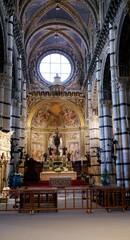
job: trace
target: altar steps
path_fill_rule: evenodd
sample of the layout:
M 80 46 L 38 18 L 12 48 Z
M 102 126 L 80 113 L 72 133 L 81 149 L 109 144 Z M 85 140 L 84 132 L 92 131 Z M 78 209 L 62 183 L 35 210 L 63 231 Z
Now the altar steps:
M 28 187 L 30 187 L 28 186 L 33 187 L 49 187 L 49 181 L 45 180 L 47 181 L 33 182 L 28 182 L 23 185 Z M 72 187 L 75 186 L 73 187 L 78 186 L 86 186 L 87 184 L 85 181 L 81 180 L 72 180 L 71 184 L 72 182 Z

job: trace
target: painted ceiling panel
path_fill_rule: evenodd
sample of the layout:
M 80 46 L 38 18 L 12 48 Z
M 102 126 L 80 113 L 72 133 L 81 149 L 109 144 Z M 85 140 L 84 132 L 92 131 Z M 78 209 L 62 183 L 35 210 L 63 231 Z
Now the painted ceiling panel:
M 79 14 L 88 25 L 89 20 L 90 12 L 88 8 L 87 9 L 83 3 L 82 5 L 82 1 L 74 3 L 76 2 L 74 1 L 70 1 L 70 6 L 71 4 L 74 8 Z
M 45 14 L 40 20 L 38 23 L 38 24 L 43 22 L 44 24 L 44 21 L 54 19 L 60 19 L 64 20 L 63 19 L 68 21 L 75 22 L 73 18 L 65 11 L 61 8 L 58 12 L 56 9 L 57 8 L 54 8 L 52 9 L 46 13 Z
M 59 38 L 55 38 L 55 35 L 54 35 L 50 37 L 43 42 L 40 46 L 41 47 L 46 46 L 44 45 L 49 45 L 53 43 L 53 45 L 56 44 L 61 45 L 59 44 L 70 47 L 71 49 L 71 45 L 63 38 L 59 36 L 57 37 Z
M 81 48 L 82 41 L 80 37 L 77 35 L 79 34 L 77 34 L 72 31 L 70 31 L 69 34 L 72 38 L 73 40 L 74 38 L 76 42 Z
M 32 65 L 37 67 L 37 61 L 39 56 L 44 55 L 44 53 L 51 50 L 53 51 L 57 50 L 61 51 L 65 51 L 70 55 L 71 53 L 72 62 L 75 62 L 75 67 L 76 71 L 74 76 L 70 80 L 70 84 L 77 86 L 82 86 L 83 81 L 85 77 L 83 69 L 85 69 L 84 55 L 90 54 L 90 48 L 91 50 L 90 42 L 93 33 L 92 29 L 95 29 L 97 25 L 96 21 L 98 18 L 98 1 L 96 0 L 56 0 L 24 0 L 20 2 L 20 8 L 21 18 L 24 30 L 24 39 L 26 48 L 25 50 L 27 53 L 27 61 L 28 66 L 32 69 Z M 35 90 L 36 89 L 40 90 L 40 84 L 41 80 L 38 76 L 35 76 L 35 80 L 31 70 L 29 68 L 29 86 L 31 83 L 34 88 L 34 82 L 36 82 Z M 35 75 L 37 75 L 37 71 L 34 70 Z M 68 86 L 63 83 L 66 88 Z M 59 36 L 55 37 L 56 33 Z M 76 84 L 74 83 L 76 80 Z
M 46 0 L 37 0 L 33 1 L 30 1 L 25 10 L 25 19 L 26 21 L 30 21 L 31 18 L 32 20 L 32 15 L 41 7 L 48 1 Z
M 34 34 L 30 41 L 30 46 L 35 43 L 38 39 L 40 37 L 43 35 L 44 37 L 44 30 L 42 29 L 40 30 L 36 33 Z

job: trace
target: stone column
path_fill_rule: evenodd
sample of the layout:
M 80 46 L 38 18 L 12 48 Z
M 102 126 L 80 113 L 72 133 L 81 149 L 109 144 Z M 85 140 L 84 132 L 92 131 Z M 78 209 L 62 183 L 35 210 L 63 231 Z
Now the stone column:
M 27 152 L 27 143 L 26 128 L 27 112 L 27 106 L 26 91 L 26 79 L 25 81 L 22 77 L 22 100 L 21 111 L 20 115 L 21 125 L 20 123 L 21 133 L 20 137 L 21 147 L 25 150 L 23 151 Z
M 113 139 L 119 141 L 120 136 L 118 131 L 120 128 L 120 123 L 119 116 L 120 118 L 119 103 L 118 93 L 117 84 L 117 76 L 118 68 L 116 63 L 115 44 L 116 46 L 115 39 L 115 30 L 114 26 L 110 24 L 109 27 L 109 36 L 110 54 L 110 63 L 111 79 L 111 83 L 112 101 L 113 121 Z M 116 175 L 117 185 L 120 186 L 122 185 L 121 178 L 122 173 L 121 172 L 120 161 L 121 157 L 120 155 L 120 151 L 118 151 L 118 147 L 117 146 L 117 151 L 116 156 L 117 154 L 116 165 Z M 111 145 L 111 142 L 110 143 Z
M 89 134 L 89 130 L 87 130 L 89 129 L 85 130 L 85 153 L 91 154 L 90 153 L 90 143 Z M 88 119 L 88 121 L 89 121 L 89 120 Z
M 27 116 L 26 111 L 26 82 L 23 77 L 22 72 L 22 66 L 21 55 L 18 59 L 18 87 L 19 91 L 18 89 L 19 95 L 18 93 L 19 105 L 19 116 L 20 120 L 19 123 L 20 121 L 19 130 L 19 146 L 21 151 L 21 155 L 23 159 L 24 158 L 24 154 L 26 150 L 25 147 L 26 149 L 26 134 L 25 130 L 26 124 L 26 114 Z
M 109 178 L 110 184 L 114 184 L 116 183 L 115 168 L 115 163 L 112 158 L 111 147 L 110 143 L 112 138 L 112 115 L 111 104 L 111 100 L 102 100 L 103 109 L 104 125 L 104 145 L 105 163 L 105 167 L 109 175 Z
M 5 80 L 4 98 L 4 102 L 3 117 L 4 118 L 3 125 L 3 129 L 5 132 L 9 132 L 10 130 L 10 117 L 11 105 L 11 101 L 12 83 L 12 70 L 13 62 L 12 64 L 13 52 L 13 17 L 14 16 L 10 17 L 7 23 L 7 31 L 8 36 L 7 51 L 7 62 L 5 66 L 6 75 Z
M 81 139 L 80 144 L 80 150 L 81 160 L 85 159 L 85 129 L 83 126 L 80 131 L 80 141 Z
M 85 126 L 86 126 L 85 131 L 85 153 L 86 153 L 90 154 L 90 150 L 89 135 L 89 125 L 88 110 L 88 93 L 86 89 L 85 98 L 85 105 L 84 109 L 85 115 L 85 123 L 86 121 Z
M 20 104 L 18 100 L 16 99 L 12 99 L 12 106 L 11 121 L 11 127 L 12 131 L 14 131 L 12 139 L 13 143 L 13 155 L 14 159 L 13 159 L 15 166 L 19 160 L 19 144 L 20 140 L 19 142 L 20 138 Z
M 91 83 L 88 83 L 88 110 L 89 126 L 89 138 L 90 150 L 91 166 L 91 173 L 94 173 L 92 174 L 96 175 L 100 172 L 99 171 L 98 167 L 99 165 L 97 161 L 96 152 L 96 148 L 99 144 L 99 133 L 98 122 L 98 118 L 96 114 L 93 110 L 91 106 Z M 96 176 L 96 181 L 97 185 L 99 181 Z
M 127 95 L 126 91 L 128 82 L 129 79 L 126 77 L 120 77 L 119 80 L 119 98 L 120 116 L 121 126 L 120 130 L 122 146 L 123 147 L 119 146 L 121 147 L 122 157 L 122 161 L 121 163 L 123 171 L 122 181 L 123 181 L 125 187 L 130 187 L 130 166 L 129 161 L 130 155 L 129 138 L 129 133 L 127 130 L 128 126 L 127 122 L 128 120 L 128 113 L 127 115 L 128 110 L 127 99 Z
M 101 168 L 101 173 L 105 172 L 104 171 L 105 165 L 105 154 L 104 147 L 105 149 L 104 142 L 105 137 L 104 134 L 104 129 L 103 112 L 103 104 L 102 106 L 101 101 L 103 97 L 103 91 L 101 85 L 101 67 L 102 61 L 99 59 L 97 59 L 96 66 L 96 72 L 97 86 L 98 102 L 98 117 L 99 133 L 99 144 L 98 148 L 99 146 L 101 150 L 100 152 Z
M 21 104 L 21 58 L 18 57 L 17 60 L 17 64 L 16 75 L 17 79 L 15 79 L 15 83 L 16 85 L 14 89 L 13 88 L 14 94 L 12 101 L 12 106 L 11 123 L 11 128 L 14 132 L 12 139 L 14 144 L 14 148 L 13 152 L 14 156 L 14 165 L 18 165 L 17 164 L 19 160 L 20 152 L 20 133 L 21 131 L 20 126 L 20 122 Z
M 98 116 L 94 114 L 93 115 L 90 119 L 90 129 L 89 127 L 90 135 L 90 147 L 91 163 L 91 171 L 95 176 L 96 184 L 99 184 L 99 179 L 98 174 L 99 176 L 100 168 L 99 170 L 100 166 L 98 162 L 97 163 L 98 158 L 97 160 L 96 150 L 99 145 L 99 133 L 98 120 Z
M 93 149 L 90 142 L 90 136 L 91 122 L 91 118 L 92 114 L 91 109 L 91 84 L 92 83 L 88 82 L 88 133 L 86 141 L 87 139 L 87 147 L 89 150 L 88 151 L 90 152 L 88 152 L 90 155 L 91 160 L 92 160 L 93 154 Z

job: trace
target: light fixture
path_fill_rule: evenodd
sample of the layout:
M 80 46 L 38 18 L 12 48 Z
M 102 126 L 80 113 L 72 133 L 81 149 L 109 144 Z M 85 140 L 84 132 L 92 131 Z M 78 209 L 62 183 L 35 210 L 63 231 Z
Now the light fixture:
M 56 6 L 56 11 L 59 11 L 60 9 L 60 7 L 58 3 Z
M 57 0 L 55 1 L 56 3 L 56 11 L 59 11 L 60 10 L 60 6 L 61 0 Z
M 56 31 L 55 36 L 55 38 L 58 38 L 58 33 Z

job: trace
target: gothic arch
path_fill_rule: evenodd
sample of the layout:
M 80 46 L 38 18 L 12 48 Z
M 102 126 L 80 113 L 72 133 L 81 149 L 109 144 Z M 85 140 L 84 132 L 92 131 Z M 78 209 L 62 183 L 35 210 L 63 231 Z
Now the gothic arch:
M 41 102 L 34 106 L 30 112 L 30 113 L 27 120 L 27 127 L 31 127 L 31 124 L 33 117 L 37 111 L 48 103 L 58 102 L 61 103 L 61 102 L 67 104 L 70 108 L 74 110 L 78 117 L 80 121 L 80 127 L 85 127 L 85 120 L 82 112 L 78 106 L 77 106 L 73 103 L 69 101 L 64 99 L 60 99 L 57 97 L 56 97 L 52 99 L 47 99 Z
M 110 64 L 110 54 L 108 54 L 106 58 L 105 66 L 104 66 L 103 81 L 103 99 L 106 100 L 111 100 L 111 79 Z

